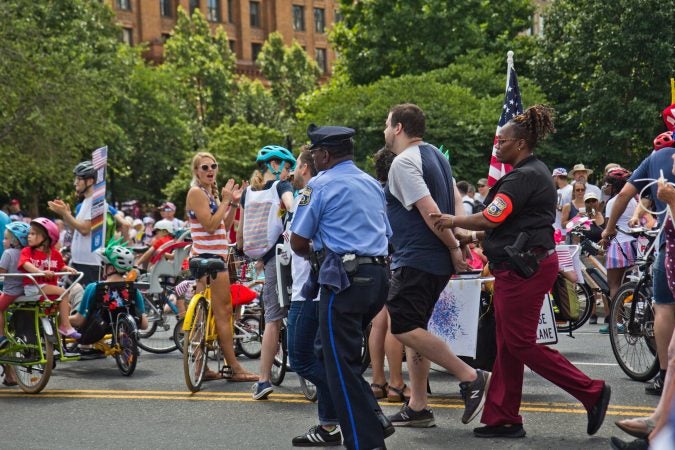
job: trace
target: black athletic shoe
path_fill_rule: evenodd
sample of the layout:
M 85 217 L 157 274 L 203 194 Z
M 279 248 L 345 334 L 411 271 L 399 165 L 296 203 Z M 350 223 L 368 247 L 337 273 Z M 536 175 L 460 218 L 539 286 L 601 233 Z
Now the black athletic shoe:
M 333 431 L 330 432 L 325 430 L 322 426 L 317 425 L 310 428 L 307 433 L 293 438 L 292 441 L 292 445 L 296 447 L 316 447 L 339 446 L 342 442 L 342 435 L 339 427 L 336 426 Z
M 600 396 L 595 405 L 587 412 L 588 418 L 587 433 L 591 435 L 595 434 L 599 429 L 602 426 L 611 396 L 611 387 L 605 383 Z
M 391 423 L 395 426 L 402 426 L 422 428 L 433 427 L 435 426 L 435 422 L 433 413 L 431 409 L 427 408 L 420 411 L 415 411 L 406 404 L 404 404 L 401 408 L 399 412 L 388 417 Z
M 395 428 L 390 420 L 384 415 L 382 411 L 375 411 L 376 415 L 383 429 L 384 439 L 388 438 L 390 436 L 395 433 Z
M 610 444 L 611 449 L 616 450 L 649 450 L 649 442 L 645 439 L 639 438 L 629 442 L 628 441 L 624 441 L 616 437 L 611 437 Z
M 484 438 L 520 438 L 525 436 L 526 432 L 521 424 L 514 424 L 509 426 L 502 425 L 498 426 L 486 426 L 474 428 L 474 436 Z
M 477 379 L 471 382 L 464 382 L 460 383 L 460 392 L 465 404 L 465 410 L 461 419 L 462 423 L 467 424 L 476 417 L 476 416 L 482 409 L 484 405 L 491 378 L 491 373 L 483 370 L 477 369 Z
M 658 374 L 645 388 L 645 393 L 650 395 L 661 396 L 663 388 L 664 381 Z
M 598 319 L 597 315 L 593 314 L 594 315 L 591 315 L 589 320 L 589 324 L 597 324 L 598 320 Z

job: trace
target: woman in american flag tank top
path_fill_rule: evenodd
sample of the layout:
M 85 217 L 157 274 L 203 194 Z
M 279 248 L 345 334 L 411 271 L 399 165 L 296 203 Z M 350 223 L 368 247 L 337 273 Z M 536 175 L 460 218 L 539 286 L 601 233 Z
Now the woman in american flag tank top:
M 190 189 L 187 195 L 186 206 L 193 243 L 191 257 L 218 258 L 225 260 L 228 252 L 228 239 L 226 231 L 232 224 L 245 184 L 241 186 L 235 183 L 233 179 L 229 179 L 221 191 L 219 200 L 217 182 L 218 164 L 212 153 L 200 152 L 193 157 L 191 166 L 193 176 Z M 226 365 L 230 366 L 232 373 L 230 381 L 258 381 L 258 376 L 245 370 L 238 362 L 234 353 L 233 345 L 232 312 L 229 277 L 225 275 L 217 277 L 211 281 L 212 305 L 220 345 L 224 355 Z M 204 380 L 220 379 L 222 374 L 207 369 Z M 205 278 L 197 281 L 197 293 L 205 288 Z

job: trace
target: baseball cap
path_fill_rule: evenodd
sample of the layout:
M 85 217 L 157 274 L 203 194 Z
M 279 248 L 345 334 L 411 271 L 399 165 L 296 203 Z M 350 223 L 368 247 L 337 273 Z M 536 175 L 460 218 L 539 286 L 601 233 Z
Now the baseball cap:
M 552 175 L 553 177 L 562 176 L 567 176 L 568 174 L 567 170 L 564 168 L 556 168 L 552 171 Z
M 167 210 L 176 211 L 176 206 L 172 202 L 166 201 L 168 202 L 164 202 L 161 206 L 161 209 L 166 211 Z
M 599 201 L 599 199 L 596 193 L 592 192 L 589 192 L 584 195 L 584 201 L 587 201 L 591 199 L 594 199 Z

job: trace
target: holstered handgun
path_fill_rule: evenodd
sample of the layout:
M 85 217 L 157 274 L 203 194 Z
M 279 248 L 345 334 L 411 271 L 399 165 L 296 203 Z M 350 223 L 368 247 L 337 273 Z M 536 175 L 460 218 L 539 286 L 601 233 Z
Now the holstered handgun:
M 505 247 L 505 251 L 509 256 L 509 262 L 515 271 L 523 278 L 530 278 L 537 271 L 539 264 L 537 257 L 532 253 L 523 251 L 528 237 L 525 232 L 521 232 L 513 245 Z

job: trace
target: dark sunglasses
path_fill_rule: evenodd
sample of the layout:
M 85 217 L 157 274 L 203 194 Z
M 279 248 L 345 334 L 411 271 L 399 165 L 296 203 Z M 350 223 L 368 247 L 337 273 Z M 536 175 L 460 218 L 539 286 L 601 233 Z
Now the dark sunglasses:
M 215 170 L 218 168 L 218 164 L 217 163 L 213 163 L 210 165 L 206 164 L 202 164 L 200 167 L 202 171 L 208 171 L 209 169 L 214 170 Z

